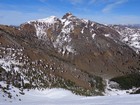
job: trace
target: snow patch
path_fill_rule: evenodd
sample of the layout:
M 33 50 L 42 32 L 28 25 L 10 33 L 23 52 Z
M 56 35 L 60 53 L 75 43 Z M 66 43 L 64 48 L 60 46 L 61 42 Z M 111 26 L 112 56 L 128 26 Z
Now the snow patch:
M 46 29 L 45 30 L 44 26 L 41 26 L 37 24 L 34 25 L 36 30 L 36 34 L 39 39 L 46 39 L 47 37 L 47 35 L 45 31 Z
M 6 70 L 7 71 L 11 71 L 11 65 L 19 66 L 23 66 L 23 64 L 21 63 L 18 62 L 20 61 L 14 60 L 9 56 L 6 57 L 1 59 L 0 60 L 0 66 Z M 19 68 L 17 67 L 12 68 L 16 71 L 19 71 Z
M 93 21 L 91 25 L 93 27 L 95 24 Z
M 94 39 L 96 34 L 94 34 L 96 33 L 92 34 L 92 38 Z
M 68 54 L 71 53 L 75 53 L 75 52 L 71 44 L 71 40 L 72 40 L 70 36 L 65 34 L 60 34 L 62 35 L 58 35 L 56 41 L 53 42 L 53 44 L 54 48 L 58 49 L 58 52 L 63 54 L 63 56 L 66 52 Z
M 19 61 L 23 59 L 23 52 L 22 54 L 23 49 L 18 49 L 10 48 L 0 47 L 1 54 L 0 59 L 0 66 L 6 70 L 7 71 L 11 71 L 11 69 L 16 70 L 14 71 L 19 71 L 19 67 L 18 69 L 19 66 L 24 66 L 22 65 L 24 64 Z M 18 60 L 15 58 L 18 56 L 20 56 Z M 14 68 L 12 68 L 12 65 L 14 65 Z
M 82 19 L 81 18 L 82 22 L 87 23 L 90 21 L 86 19 Z
M 61 33 L 70 34 L 70 31 L 71 33 L 74 29 L 74 28 L 73 24 L 70 25 L 71 22 L 70 21 L 66 21 L 66 23 L 64 23 L 64 25 L 61 31 Z
M 71 21 L 67 21 L 64 23 L 64 27 L 65 27 L 71 23 Z
M 84 27 L 81 31 L 82 35 L 84 32 Z
M 104 36 L 106 37 L 110 37 L 110 34 L 105 34 Z
M 119 84 L 116 83 L 117 82 L 109 81 L 109 80 L 106 80 L 106 82 L 107 84 L 106 84 L 107 85 L 105 90 L 105 95 L 107 95 L 107 96 L 114 96 L 114 95 L 128 95 L 133 92 L 134 90 L 137 90 L 137 88 L 129 89 L 129 90 L 121 90 L 121 89 L 119 89 Z M 115 88 L 110 87 L 113 86 L 114 84 Z M 116 88 L 116 87 L 118 87 Z M 118 88 L 118 89 L 117 89 Z

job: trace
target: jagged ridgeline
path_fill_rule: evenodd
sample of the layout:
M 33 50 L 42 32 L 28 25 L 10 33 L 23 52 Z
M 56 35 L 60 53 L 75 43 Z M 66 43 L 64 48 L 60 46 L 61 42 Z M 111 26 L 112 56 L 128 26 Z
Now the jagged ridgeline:
M 0 25 L 0 87 L 1 91 L 6 92 L 10 95 L 9 91 L 11 86 L 17 87 L 23 95 L 25 89 L 33 89 L 60 88 L 64 88 L 72 91 L 73 93 L 81 95 L 104 95 L 106 85 L 105 80 L 134 73 L 139 74 L 140 67 L 139 42 L 137 42 L 137 45 L 132 44 L 133 40 L 128 40 L 124 39 L 130 34 L 120 34 L 118 27 L 121 29 L 121 27 L 117 26 L 108 26 L 94 22 L 89 20 L 81 19 L 77 17 L 72 15 L 71 13 L 66 13 L 61 19 L 54 16 L 49 17 L 49 18 L 34 20 L 28 22 L 20 25 L 19 27 Z M 135 37 L 139 38 L 140 29 L 137 29 L 136 33 Z M 126 42 L 129 41 L 129 43 Z

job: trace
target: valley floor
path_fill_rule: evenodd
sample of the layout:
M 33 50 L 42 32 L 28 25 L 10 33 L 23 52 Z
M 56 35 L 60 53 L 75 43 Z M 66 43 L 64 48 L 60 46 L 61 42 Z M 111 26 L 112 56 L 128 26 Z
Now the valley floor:
M 7 98 L 7 99 L 1 96 L 0 97 L 0 105 L 140 105 L 140 95 L 125 95 L 107 96 L 97 96 L 91 97 L 77 96 L 73 94 L 69 91 L 61 89 L 46 89 L 41 91 L 35 90 L 25 91 L 25 95 L 21 95 L 19 100 L 18 98 L 12 99 Z

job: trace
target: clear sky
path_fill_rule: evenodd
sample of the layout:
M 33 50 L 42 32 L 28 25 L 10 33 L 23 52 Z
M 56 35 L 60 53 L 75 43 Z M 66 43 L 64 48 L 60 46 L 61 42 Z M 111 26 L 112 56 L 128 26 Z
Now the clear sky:
M 140 0 L 0 0 L 0 24 L 14 25 L 18 25 L 27 21 L 32 20 L 43 18 L 45 18 L 49 16 L 56 16 L 60 18 L 66 13 L 69 12 L 74 13 L 72 14 L 80 18 L 82 18 L 89 19 L 100 23 L 107 24 L 140 24 Z

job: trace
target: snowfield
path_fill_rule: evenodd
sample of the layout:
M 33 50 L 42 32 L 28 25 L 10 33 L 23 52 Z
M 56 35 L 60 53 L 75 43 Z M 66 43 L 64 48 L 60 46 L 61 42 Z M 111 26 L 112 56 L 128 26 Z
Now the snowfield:
M 12 99 L 12 100 L 7 98 L 6 101 L 2 99 L 4 98 L 0 96 L 0 105 L 140 105 L 140 95 L 125 95 L 107 96 L 95 96 L 89 97 L 81 96 L 77 96 L 73 94 L 69 91 L 62 89 L 47 89 L 42 91 L 36 90 L 24 91 L 25 93 L 25 95 L 20 95 L 21 101 L 17 99 Z

